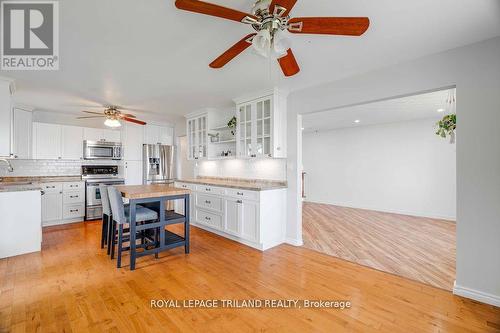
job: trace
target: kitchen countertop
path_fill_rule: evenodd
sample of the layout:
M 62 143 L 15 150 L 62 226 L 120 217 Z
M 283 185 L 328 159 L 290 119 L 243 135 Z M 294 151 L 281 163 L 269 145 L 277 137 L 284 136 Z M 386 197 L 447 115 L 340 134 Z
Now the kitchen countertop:
M 6 177 L 0 178 L 0 192 L 8 192 L 29 191 L 33 191 L 42 190 L 42 188 L 38 185 L 42 183 L 59 182 L 75 182 L 82 181 L 81 176 L 39 176 L 35 177 Z
M 169 185 L 120 185 L 115 187 L 122 193 L 123 197 L 130 199 L 139 199 L 156 198 L 169 196 L 189 194 L 190 192 L 189 190 L 173 187 Z
M 230 178 L 214 177 L 199 177 L 194 179 L 179 179 L 176 181 L 180 182 L 196 184 L 217 186 L 233 188 L 250 190 L 259 191 L 279 189 L 287 188 L 287 181 L 275 181 L 255 179 Z

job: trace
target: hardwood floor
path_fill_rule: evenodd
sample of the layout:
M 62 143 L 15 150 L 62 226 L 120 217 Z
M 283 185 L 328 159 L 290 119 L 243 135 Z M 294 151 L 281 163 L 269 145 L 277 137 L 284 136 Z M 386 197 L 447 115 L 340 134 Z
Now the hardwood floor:
M 405 277 L 448 290 L 452 290 L 455 277 L 456 244 L 455 229 L 455 223 L 449 221 L 395 214 L 315 203 L 304 203 L 303 210 L 303 233 L 304 247 L 315 250 L 356 263 L 387 272 Z
M 130 271 L 127 266 L 119 270 L 99 246 L 100 223 L 79 223 L 70 226 L 45 229 L 42 252 L 0 260 L 0 332 L 279 332 L 500 332 L 500 309 L 455 296 L 447 291 L 368 268 L 300 247 L 285 245 L 261 252 L 193 227 L 191 255 L 185 255 L 180 248 L 162 254 L 156 261 L 153 257 L 140 258 L 136 271 Z M 150 307 L 150 299 L 336 299 L 351 300 L 351 309 L 241 309 L 219 308 L 214 309 L 194 308 L 154 309 Z

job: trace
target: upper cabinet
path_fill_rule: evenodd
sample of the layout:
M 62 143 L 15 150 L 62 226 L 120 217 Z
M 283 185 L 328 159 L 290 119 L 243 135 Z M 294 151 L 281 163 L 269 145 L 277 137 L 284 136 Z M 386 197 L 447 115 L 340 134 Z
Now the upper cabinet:
M 188 144 L 188 160 L 194 160 L 203 159 L 207 157 L 208 150 L 207 147 L 208 138 L 207 129 L 207 113 L 204 113 L 193 116 L 189 116 L 186 123 L 187 128 Z
M 13 89 L 13 83 L 9 80 L 5 80 L 0 77 L 0 157 L 4 157 L 11 156 L 12 153 L 11 140 L 12 133 L 11 132 L 12 112 L 11 97 Z
M 125 123 L 122 127 L 122 141 L 124 156 L 123 155 L 124 160 L 131 161 L 142 161 L 143 147 L 143 143 L 145 130 L 145 126 L 131 123 Z
M 145 131 L 144 140 L 145 144 L 154 144 L 169 145 L 173 145 L 173 127 L 154 125 L 149 124 L 145 126 Z
M 53 159 L 76 160 L 83 159 L 83 128 L 75 126 L 68 126 L 55 124 L 41 123 L 35 122 L 33 125 L 33 159 Z
M 245 98 L 234 100 L 237 104 L 237 129 L 236 133 L 237 139 L 237 153 L 238 157 L 263 157 L 286 158 L 286 94 L 276 90 L 271 94 L 255 98 Z
M 119 129 L 113 130 L 108 129 L 90 128 L 84 128 L 84 140 L 91 141 L 100 141 L 117 142 L 121 142 L 121 133 Z
M 13 118 L 13 138 L 12 153 L 14 158 L 23 159 L 30 159 L 32 155 L 32 110 L 27 110 L 15 107 L 12 114 Z

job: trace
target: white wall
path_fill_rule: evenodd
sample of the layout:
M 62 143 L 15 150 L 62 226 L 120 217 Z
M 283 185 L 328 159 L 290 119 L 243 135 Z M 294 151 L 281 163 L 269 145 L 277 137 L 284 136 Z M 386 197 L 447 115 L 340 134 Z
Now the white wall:
M 202 161 L 198 162 L 197 173 L 198 176 L 226 177 L 269 180 L 286 181 L 286 159 L 228 159 L 226 160 L 222 160 Z
M 436 119 L 419 120 L 378 125 L 353 127 L 335 130 L 304 134 L 303 139 L 303 166 L 306 173 L 306 201 L 405 214 L 455 220 L 456 214 L 456 146 L 445 139 L 435 135 L 435 127 Z
M 298 239 L 301 228 L 298 185 L 300 172 L 299 141 L 297 135 L 298 114 L 407 95 L 457 85 L 457 123 L 459 135 L 457 146 L 457 258 L 456 293 L 500 306 L 500 150 L 498 146 L 500 135 L 498 128 L 500 120 L 500 37 L 492 39 L 364 74 L 295 92 L 289 96 L 288 163 L 288 174 L 289 190 L 295 190 L 288 199 L 288 217 L 287 238 Z

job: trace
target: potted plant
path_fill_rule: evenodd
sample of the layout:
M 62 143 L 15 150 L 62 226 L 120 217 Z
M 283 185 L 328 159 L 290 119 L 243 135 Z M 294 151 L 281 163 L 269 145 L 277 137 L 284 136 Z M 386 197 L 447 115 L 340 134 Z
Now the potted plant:
M 231 130 L 231 133 L 234 137 L 236 128 L 237 123 L 237 119 L 236 116 L 233 116 L 229 121 L 227 125 Z
M 448 114 L 450 115 L 446 115 L 439 121 L 436 124 L 438 128 L 436 132 L 436 134 L 442 137 L 442 138 L 446 138 L 449 134 L 450 138 L 450 143 L 455 143 L 456 118 L 456 114 Z

